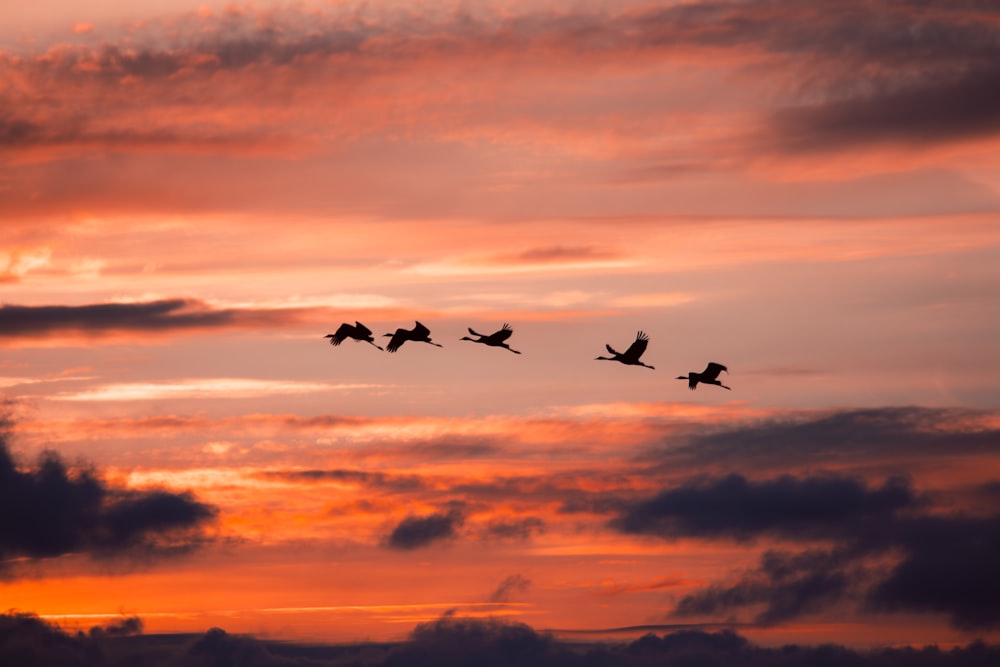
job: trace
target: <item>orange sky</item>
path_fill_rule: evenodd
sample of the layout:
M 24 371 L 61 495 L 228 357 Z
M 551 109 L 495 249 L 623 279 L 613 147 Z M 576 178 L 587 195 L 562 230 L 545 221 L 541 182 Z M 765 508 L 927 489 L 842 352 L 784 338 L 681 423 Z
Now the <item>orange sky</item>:
M 46 449 L 128 499 L 157 488 L 215 508 L 167 551 L 107 553 L 87 542 L 45 553 L 0 531 L 4 604 L 74 625 L 135 612 L 151 632 L 221 628 L 270 636 L 344 641 L 398 637 L 447 611 L 515 617 L 538 628 L 587 631 L 641 625 L 733 623 L 760 642 L 947 643 L 998 637 L 1000 610 L 959 595 L 946 600 L 905 582 L 934 555 L 916 535 L 924 524 L 957 540 L 1000 516 L 1000 344 L 1000 84 L 997 10 L 940 3 L 834 3 L 822 11 L 794 2 L 264 2 L 40 2 L 0 8 L 0 384 L 11 418 L 6 441 L 27 481 Z M 322 337 L 344 322 L 362 321 L 380 337 L 418 319 L 443 348 L 412 342 L 393 355 L 350 341 L 333 348 Z M 808 531 L 769 494 L 803 501 L 828 493 L 843 515 Z M 647 369 L 593 361 L 609 345 L 622 351 L 641 330 L 648 334 Z M 519 356 L 461 340 L 469 327 L 488 334 L 508 321 Z M 710 361 L 727 364 L 729 391 L 674 380 Z M 687 514 L 709 495 L 723 503 L 723 517 Z M 886 507 L 895 479 L 906 479 L 906 498 Z M 784 559 L 790 575 L 768 570 L 768 553 Z M 858 537 L 879 521 L 888 542 Z M 724 479 L 747 483 L 734 505 Z M 738 602 L 711 605 L 708 594 L 723 590 Z

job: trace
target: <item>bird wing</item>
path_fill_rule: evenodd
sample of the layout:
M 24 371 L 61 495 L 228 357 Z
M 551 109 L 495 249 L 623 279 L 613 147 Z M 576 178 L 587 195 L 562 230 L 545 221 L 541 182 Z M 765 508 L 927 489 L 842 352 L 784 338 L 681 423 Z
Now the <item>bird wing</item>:
M 706 380 L 715 380 L 722 371 L 728 372 L 727 368 L 723 365 L 713 362 L 709 362 L 704 371 L 700 375 Z
M 622 356 L 633 361 L 637 361 L 645 351 L 648 344 L 648 337 L 641 330 L 637 335 L 636 339 Z
M 617 356 L 621 356 L 619 352 L 618 352 L 613 348 L 610 345 L 606 344 L 606 348 L 610 354 Z
M 481 334 L 477 332 L 470 327 L 468 330 L 471 335 L 481 338 L 485 337 Z
M 363 334 L 363 337 L 371 336 L 373 332 L 361 323 L 356 321 L 355 324 L 355 329 L 358 333 Z
M 416 327 L 411 331 L 414 340 L 425 338 L 429 335 L 430 331 L 429 329 L 418 321 L 416 321 Z
M 338 346 L 353 333 L 354 329 L 349 323 L 342 323 L 334 335 L 329 336 L 331 345 Z
M 408 335 L 408 331 L 400 328 L 396 330 L 385 349 L 391 353 L 395 353 L 401 346 L 404 343 L 409 339 Z
M 503 328 L 495 332 L 488 337 L 498 343 L 502 342 L 508 339 L 512 334 L 512 330 L 509 326 L 505 324 Z

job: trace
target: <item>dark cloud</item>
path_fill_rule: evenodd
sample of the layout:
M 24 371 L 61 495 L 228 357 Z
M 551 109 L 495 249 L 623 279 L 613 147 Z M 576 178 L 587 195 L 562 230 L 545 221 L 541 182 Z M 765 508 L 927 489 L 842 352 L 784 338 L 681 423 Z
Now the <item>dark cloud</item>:
M 181 147 L 195 145 L 203 149 L 212 148 L 231 151 L 250 144 L 259 148 L 265 145 L 265 137 L 247 132 L 218 131 L 210 132 L 188 129 L 126 129 L 110 130 L 94 128 L 85 118 L 47 118 L 43 121 L 9 117 L 0 119 L 0 151 L 33 148 L 52 148 L 71 147 L 121 149 L 151 148 L 166 151 L 176 150 Z
M 759 568 L 743 575 L 737 583 L 728 585 L 714 584 L 696 593 L 686 596 L 679 601 L 673 613 L 678 616 L 712 616 L 745 607 L 762 607 L 753 621 L 761 625 L 770 625 L 796 618 L 810 612 L 826 609 L 846 596 L 853 582 L 857 580 L 857 573 L 844 571 L 845 559 L 832 552 L 810 551 L 793 554 L 770 551 L 762 556 Z
M 614 523 L 623 532 L 635 534 L 653 534 L 668 538 L 687 537 L 729 538 L 746 540 L 765 535 L 805 539 L 840 537 L 862 522 L 881 519 L 913 505 L 915 500 L 907 482 L 902 479 L 890 479 L 880 488 L 870 489 L 860 480 L 834 475 L 800 478 L 786 475 L 773 480 L 750 481 L 737 473 L 724 478 L 696 480 L 631 506 Z
M 679 467 L 712 465 L 786 468 L 790 466 L 823 465 L 833 459 L 869 464 L 880 459 L 907 460 L 977 454 L 993 454 L 1000 446 L 1000 430 L 991 425 L 995 413 L 975 410 L 907 407 L 892 407 L 841 411 L 799 418 L 774 419 L 713 432 L 692 433 L 682 445 L 655 449 L 643 455 L 642 461 L 661 461 L 665 470 Z
M 411 550 L 428 546 L 435 542 L 455 537 L 459 528 L 464 524 L 464 514 L 460 508 L 453 508 L 446 512 L 439 512 L 424 516 L 410 516 L 404 519 L 396 526 L 388 537 L 387 544 L 390 548 L 398 550 Z
M 696 479 L 629 506 L 611 525 L 625 533 L 654 535 L 665 539 L 698 538 L 749 540 L 762 537 L 833 546 L 792 553 L 767 552 L 756 569 L 741 574 L 734 583 L 710 586 L 681 600 L 673 612 L 683 616 L 705 616 L 761 607 L 755 621 L 768 624 L 789 620 L 846 598 L 873 610 L 940 613 L 947 615 L 954 626 L 970 630 L 1000 626 L 1000 538 L 1000 517 L 945 513 L 928 500 L 920 500 L 904 479 L 889 479 L 879 488 L 870 488 L 859 480 L 833 475 L 798 478 L 788 475 L 755 483 L 735 474 L 719 479 Z M 893 559 L 892 566 L 875 568 L 874 559 Z
M 30 614 L 9 613 L 0 615 L 0 662 L 7 667 L 31 667 L 42 665 L 49 667 L 77 667 L 81 665 L 93 665 L 100 666 L 108 664 L 103 653 L 98 645 L 82 637 L 74 637 Z
M 11 338 L 31 338 L 73 333 L 97 335 L 119 332 L 158 332 L 189 329 L 220 328 L 244 326 L 271 326 L 294 323 L 302 313 L 297 309 L 255 311 L 246 309 L 216 309 L 196 300 L 179 298 L 137 303 L 110 303 L 75 306 L 56 305 L 42 306 L 0 305 L 0 336 Z
M 316 484 L 331 482 L 346 484 L 354 484 L 380 490 L 397 493 L 412 492 L 426 488 L 426 484 L 420 476 L 414 475 L 395 475 L 379 472 L 344 469 L 311 469 L 309 470 L 277 471 L 267 471 L 260 473 L 261 477 L 286 481 L 295 483 Z
M 520 574 L 512 574 L 505 578 L 489 596 L 489 602 L 505 603 L 510 602 L 515 594 L 521 594 L 526 592 L 531 586 L 531 580 Z
M 109 486 L 91 469 L 68 469 L 55 452 L 45 453 L 33 469 L 21 469 L 15 463 L 4 437 L 0 434 L 0 559 L 24 558 L 41 559 L 77 553 L 103 557 L 161 555 L 188 550 L 204 543 L 203 529 L 217 514 L 217 508 L 197 501 L 191 493 L 174 493 L 160 490 L 138 491 Z
M 409 640 L 394 650 L 383 663 L 387 667 L 444 667 L 466 665 L 521 665 L 525 667 L 539 667 L 566 664 L 567 650 L 547 635 L 537 633 L 527 625 L 490 620 L 486 621 L 446 617 L 434 622 L 420 624 L 414 630 Z
M 482 458 L 502 452 L 502 447 L 490 438 L 483 438 L 479 440 L 472 440 L 467 437 L 446 435 L 431 441 L 418 442 L 396 450 L 411 455 L 436 459 L 449 459 Z
M 122 618 L 118 620 L 110 622 L 102 626 L 95 626 L 90 629 L 89 634 L 92 637 L 121 637 L 141 635 L 144 628 L 144 623 L 140 617 L 136 616 L 132 616 Z
M 996 481 L 980 485 L 975 491 L 978 505 L 988 512 L 1000 514 L 1000 481 Z
M 494 519 L 487 523 L 483 530 L 483 538 L 488 539 L 515 540 L 526 540 L 536 534 L 545 531 L 545 522 L 537 517 L 522 517 L 506 519 Z
M 997 60 L 990 66 L 960 73 L 948 80 L 919 80 L 902 89 L 869 93 L 846 99 L 782 110 L 771 120 L 778 143 L 787 150 L 798 151 L 851 148 L 866 144 L 893 144 L 910 145 L 933 144 L 997 134 L 1000 130 L 1000 56 L 999 46 L 994 56 Z
M 868 601 L 877 609 L 893 611 L 916 611 L 948 614 L 955 626 L 970 630 L 1000 626 L 1000 514 L 985 518 L 973 518 L 961 516 L 924 516 L 902 521 L 887 537 L 891 545 L 904 551 L 903 557 L 870 592 Z
M 661 635 L 649 634 L 630 642 L 567 642 L 520 623 L 448 617 L 418 625 L 405 641 L 383 644 L 301 644 L 279 641 L 266 641 L 214 628 L 199 636 L 172 635 L 168 636 L 126 637 L 103 634 L 71 635 L 29 614 L 0 614 L 0 663 L 8 667 L 117 667 L 127 665 L 160 665 L 164 667 L 351 667 L 362 665 L 370 667 L 467 667 L 660 667 L 664 665 L 726 667 L 812 667 L 816 666 L 885 667 L 916 665 L 923 667 L 992 667 L 1000 662 L 1000 647 L 977 642 L 944 650 L 934 646 L 922 648 L 882 648 L 865 652 L 837 645 L 761 647 L 729 629 L 718 632 L 680 630 Z
M 978 518 L 945 515 L 892 518 L 876 524 L 858 525 L 856 535 L 844 534 L 833 549 L 812 549 L 796 553 L 767 551 L 756 568 L 739 575 L 734 583 L 711 585 L 680 600 L 672 613 L 681 617 L 726 615 L 745 609 L 757 609 L 754 622 L 773 625 L 843 602 L 872 611 L 946 614 L 953 626 L 970 631 L 1000 627 L 1000 540 L 1000 517 Z M 887 568 L 878 562 L 895 554 L 895 562 Z

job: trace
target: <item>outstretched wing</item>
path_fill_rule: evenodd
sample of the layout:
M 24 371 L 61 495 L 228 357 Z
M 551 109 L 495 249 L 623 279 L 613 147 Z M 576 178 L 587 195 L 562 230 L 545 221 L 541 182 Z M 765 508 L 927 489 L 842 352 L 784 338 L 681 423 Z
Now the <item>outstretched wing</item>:
M 416 326 L 412 331 L 412 335 L 414 340 L 418 340 L 426 338 L 430 334 L 430 330 L 425 326 L 418 321 L 416 321 Z
M 354 330 L 354 327 L 347 323 L 342 323 L 335 333 L 336 334 L 327 335 L 330 339 L 330 345 L 339 346 L 346 338 L 350 337 Z
M 606 348 L 610 354 L 617 356 L 621 356 L 619 352 L 618 352 L 613 348 L 610 345 L 606 344 Z
M 365 326 L 361 323 L 356 321 L 354 329 L 360 334 L 362 338 L 368 337 L 372 335 L 372 331 Z
M 728 372 L 728 369 L 723 365 L 713 362 L 709 362 L 705 369 L 701 374 L 702 378 L 706 380 L 716 380 L 721 372 Z
M 386 352 L 395 353 L 408 338 L 408 331 L 400 328 L 392 335 L 390 341 L 386 347 Z
M 635 340 L 622 356 L 631 361 L 637 361 L 646 350 L 648 343 L 648 337 L 644 332 L 639 331 Z
M 506 340 L 511 336 L 513 332 L 509 324 L 505 323 L 501 329 L 495 332 L 489 336 L 491 340 L 497 343 L 501 343 Z

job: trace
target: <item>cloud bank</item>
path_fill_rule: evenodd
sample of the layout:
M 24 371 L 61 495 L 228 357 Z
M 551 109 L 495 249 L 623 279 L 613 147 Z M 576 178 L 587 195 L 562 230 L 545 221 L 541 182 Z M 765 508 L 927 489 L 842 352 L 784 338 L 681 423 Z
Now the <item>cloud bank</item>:
M 896 667 L 904 664 L 925 667 L 985 667 L 1000 663 L 1000 647 L 977 642 L 945 650 L 934 646 L 922 648 L 887 648 L 861 652 L 837 645 L 762 647 L 731 631 L 711 632 L 685 630 L 662 635 L 649 634 L 630 643 L 567 642 L 519 623 L 449 617 L 418 625 L 406 641 L 384 644 L 329 645 L 263 641 L 249 636 L 236 636 L 216 627 L 199 636 L 155 636 L 123 637 L 103 631 L 72 635 L 29 614 L 0 614 L 0 661 L 7 665 L 116 667 L 133 664 L 196 667 L 226 666 L 231 667 L 343 667 L 362 664 L 372 667 L 457 667 L 471 665 L 533 667 L 649 667 L 665 665 L 711 665 L 715 667 L 810 667 L 817 665 L 850 665 L 854 667 Z

